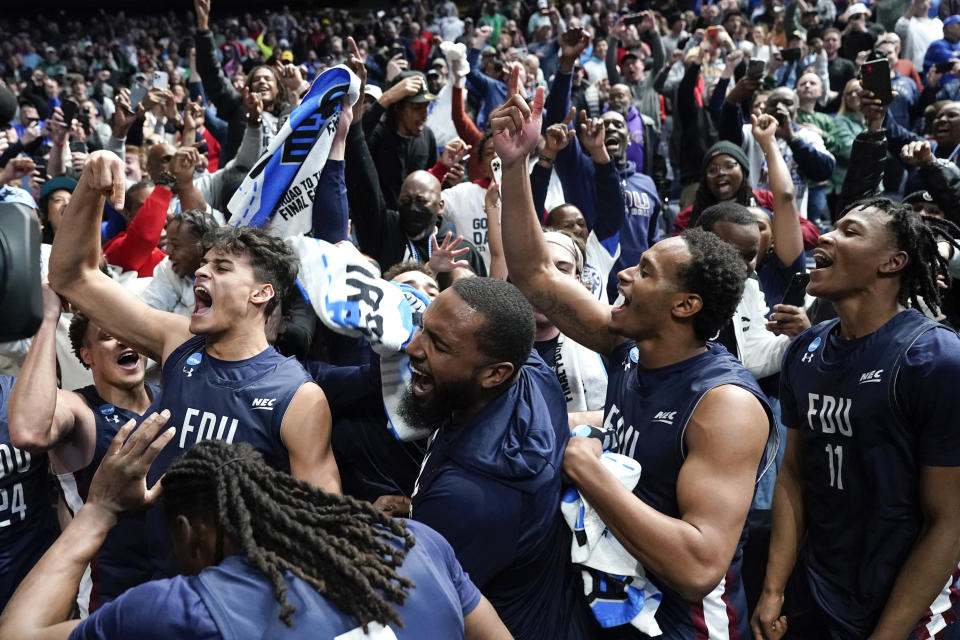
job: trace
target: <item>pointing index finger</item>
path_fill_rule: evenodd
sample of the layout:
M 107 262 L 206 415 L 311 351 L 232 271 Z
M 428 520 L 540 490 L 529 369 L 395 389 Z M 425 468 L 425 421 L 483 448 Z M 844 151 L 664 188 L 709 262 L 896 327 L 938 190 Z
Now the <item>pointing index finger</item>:
M 519 66 L 515 66 L 511 68 L 510 76 L 508 86 L 508 92 L 507 94 L 508 98 L 519 93 Z

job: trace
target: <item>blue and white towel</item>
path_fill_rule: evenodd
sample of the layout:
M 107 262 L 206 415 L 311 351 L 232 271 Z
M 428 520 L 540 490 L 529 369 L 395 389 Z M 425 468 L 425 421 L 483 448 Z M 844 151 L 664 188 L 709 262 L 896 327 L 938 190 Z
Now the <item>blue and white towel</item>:
M 229 222 L 235 226 L 250 226 L 261 227 L 282 238 L 304 234 L 311 229 L 314 194 L 320 174 L 325 164 L 337 128 L 343 95 L 347 93 L 351 106 L 359 97 L 360 81 L 346 66 L 338 65 L 318 76 L 308 92 L 290 115 L 270 144 L 266 152 L 251 170 L 228 204 L 229 211 L 233 214 Z
M 409 359 L 403 351 L 419 325 L 423 314 L 430 301 L 426 296 L 411 287 L 383 280 L 373 265 L 352 245 L 346 242 L 335 245 L 319 239 L 298 236 L 285 240 L 299 258 L 301 264 L 298 285 L 324 325 L 333 331 L 348 336 L 365 338 L 380 357 L 381 382 L 388 427 L 399 440 L 407 441 L 420 439 L 429 435 L 430 430 L 416 429 L 408 425 L 399 414 L 400 401 L 411 379 Z
M 642 566 L 607 529 L 597 513 L 582 497 L 576 489 L 571 488 L 563 496 L 561 512 L 574 534 L 571 549 L 571 561 L 582 568 L 585 595 L 595 618 L 602 627 L 608 628 L 629 624 L 651 637 L 662 633 L 654 617 L 662 598 L 661 592 L 647 580 Z M 627 488 L 632 490 L 639 480 L 641 471 L 639 464 L 633 458 L 610 452 L 603 452 L 601 462 Z M 574 429 L 574 435 L 583 435 Z

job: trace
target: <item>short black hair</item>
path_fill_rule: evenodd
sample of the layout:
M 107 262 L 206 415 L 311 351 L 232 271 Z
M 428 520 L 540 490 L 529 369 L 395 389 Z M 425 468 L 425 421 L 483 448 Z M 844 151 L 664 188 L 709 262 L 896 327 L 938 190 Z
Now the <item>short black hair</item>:
M 746 275 L 742 258 L 737 250 L 711 232 L 697 228 L 683 231 L 679 237 L 684 240 L 691 255 L 691 260 L 676 267 L 679 283 L 683 290 L 699 295 L 702 301 L 702 308 L 693 318 L 693 328 L 696 337 L 701 340 L 708 340 L 717 334 L 726 322 L 731 319 L 742 297 Z
M 701 213 L 694 226 L 697 228 L 701 228 L 706 231 L 712 232 L 716 223 L 721 222 L 728 222 L 742 226 L 746 226 L 757 225 L 757 221 L 746 206 L 733 201 L 726 201 L 709 206 Z
M 89 325 L 90 321 L 89 317 L 79 312 L 75 312 L 70 322 L 68 330 L 68 335 L 72 349 L 77 359 L 87 370 L 91 368 L 83 359 L 81 355 L 81 350 L 84 346 L 83 342 L 85 338 Z
M 202 242 L 208 232 L 212 231 L 220 226 L 213 216 L 201 210 L 194 209 L 184 211 L 170 219 L 167 223 L 167 229 L 174 223 L 181 225 L 186 225 L 191 233 L 198 239 L 198 243 L 202 246 Z
M 395 264 L 385 271 L 381 276 L 383 280 L 391 281 L 401 274 L 414 271 L 422 273 L 432 278 L 436 279 L 436 274 L 432 271 L 427 264 L 412 260 L 409 260 Z
M 511 381 L 519 374 L 520 368 L 528 358 L 533 347 L 535 332 L 535 322 L 529 302 L 515 286 L 505 281 L 492 278 L 475 277 L 460 279 L 454 282 L 451 288 L 469 307 L 485 318 L 475 335 L 479 350 L 497 362 L 510 362 L 516 371 Z
M 907 265 L 901 272 L 901 283 L 898 295 L 898 303 L 923 310 L 921 302 L 936 315 L 943 304 L 938 278 L 942 278 L 947 285 L 952 284 L 947 260 L 939 254 L 938 241 L 948 241 L 956 250 L 960 250 L 960 227 L 948 220 L 924 215 L 914 211 L 910 205 L 897 202 L 881 197 L 854 202 L 842 210 L 838 220 L 853 209 L 875 209 L 891 217 L 888 226 L 897 249 L 905 252 L 908 257 Z
M 236 227 L 228 225 L 218 227 L 207 233 L 202 241 L 205 251 L 215 250 L 235 255 L 244 255 L 249 257 L 255 277 L 260 281 L 271 284 L 274 289 L 274 296 L 264 307 L 264 318 L 268 317 L 275 307 L 282 304 L 289 297 L 295 284 L 299 268 L 299 260 L 282 240 L 258 228 L 252 227 Z

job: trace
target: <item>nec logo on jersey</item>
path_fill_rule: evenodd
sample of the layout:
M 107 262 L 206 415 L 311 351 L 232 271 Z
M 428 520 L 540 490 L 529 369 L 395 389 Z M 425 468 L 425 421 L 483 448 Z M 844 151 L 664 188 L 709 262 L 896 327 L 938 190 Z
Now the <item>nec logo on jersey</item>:
M 274 398 L 254 398 L 251 405 L 253 409 L 258 410 L 273 410 L 276 399 Z
M 882 368 L 881 370 L 870 371 L 862 374 L 859 380 L 859 384 L 877 382 L 881 382 L 881 375 L 883 372 Z
M 658 422 L 670 425 L 672 425 L 676 415 L 677 411 L 661 411 L 656 413 L 652 420 L 654 422 Z

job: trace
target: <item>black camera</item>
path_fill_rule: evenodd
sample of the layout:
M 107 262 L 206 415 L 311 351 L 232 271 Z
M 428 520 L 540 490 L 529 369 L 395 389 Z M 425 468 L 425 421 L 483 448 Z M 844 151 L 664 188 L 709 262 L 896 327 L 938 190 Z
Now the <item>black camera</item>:
M 31 337 L 38 330 L 42 320 L 40 233 L 39 221 L 32 208 L 22 204 L 0 203 L 0 310 L 0 341 L 5 342 Z

